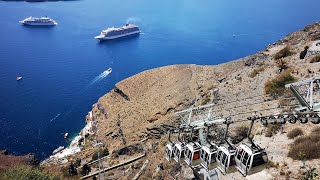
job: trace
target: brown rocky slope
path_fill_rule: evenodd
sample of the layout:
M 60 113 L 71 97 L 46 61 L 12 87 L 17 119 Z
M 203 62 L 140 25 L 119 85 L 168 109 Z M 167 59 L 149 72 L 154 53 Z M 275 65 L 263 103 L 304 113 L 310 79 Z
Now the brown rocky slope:
M 316 23 L 306 27 L 302 30 L 293 33 L 263 50 L 253 55 L 230 62 L 218 65 L 174 65 L 148 70 L 126 79 L 116 84 L 115 88 L 101 98 L 93 107 L 92 111 L 94 120 L 97 124 L 97 133 L 88 138 L 87 141 L 102 141 L 113 155 L 120 149 L 128 146 L 137 144 L 143 141 L 142 147 L 146 153 L 146 158 L 150 160 L 145 171 L 142 173 L 141 178 L 157 178 L 161 177 L 167 179 L 174 177 L 186 178 L 184 171 L 164 159 L 164 147 L 167 140 L 166 131 L 159 133 L 151 133 L 153 128 L 161 128 L 163 124 L 177 126 L 179 123 L 175 117 L 174 112 L 194 106 L 202 105 L 223 100 L 231 100 L 239 98 L 265 94 L 264 86 L 267 81 L 288 69 L 297 80 L 320 75 L 320 65 L 317 63 L 309 63 L 313 56 L 301 60 L 299 57 L 305 46 L 310 46 L 313 41 L 320 39 L 320 23 Z M 107 175 L 111 178 L 132 178 L 137 172 L 140 169 L 129 165 L 121 169 L 117 169 Z M 133 151 L 111 156 L 110 164 L 114 164 L 136 153 Z M 75 156 L 90 159 L 91 155 L 96 149 L 88 143 L 81 154 Z M 286 46 L 290 47 L 291 54 L 279 60 L 275 60 L 274 55 Z M 254 108 L 265 108 L 278 103 L 274 102 L 272 104 L 262 105 Z M 273 146 L 272 142 L 268 141 L 268 146 Z M 245 109 L 238 109 L 239 113 Z M 270 111 L 269 113 L 274 113 L 278 111 Z M 125 171 L 124 175 L 118 173 Z M 288 141 L 284 149 L 289 145 Z M 160 169 L 165 169 L 162 171 L 157 171 Z M 172 171 L 176 168 L 176 172 Z

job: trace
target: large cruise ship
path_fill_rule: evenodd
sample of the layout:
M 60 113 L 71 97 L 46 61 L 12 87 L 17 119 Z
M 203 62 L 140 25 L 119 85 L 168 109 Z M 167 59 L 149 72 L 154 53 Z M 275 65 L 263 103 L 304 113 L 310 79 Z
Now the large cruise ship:
M 113 28 L 115 27 L 109 28 L 107 29 L 102 31 L 100 35 L 95 37 L 96 39 L 103 40 L 115 39 L 118 38 L 135 34 L 139 34 L 141 32 L 137 26 L 133 24 L 128 24 L 119 28 Z
M 33 16 L 29 17 L 19 22 L 26 25 L 39 25 L 37 26 L 41 25 L 44 26 L 57 25 L 57 22 L 56 22 L 52 19 L 48 17 L 43 17 L 37 18 L 39 17 L 31 17 Z

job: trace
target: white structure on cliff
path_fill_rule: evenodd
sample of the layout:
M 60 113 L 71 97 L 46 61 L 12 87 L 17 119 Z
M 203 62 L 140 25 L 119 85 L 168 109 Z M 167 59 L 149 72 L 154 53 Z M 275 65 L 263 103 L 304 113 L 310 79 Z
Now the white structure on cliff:
M 316 40 L 318 41 L 314 41 L 311 46 L 310 46 L 306 55 L 306 57 L 312 56 L 313 55 L 320 54 L 320 40 Z

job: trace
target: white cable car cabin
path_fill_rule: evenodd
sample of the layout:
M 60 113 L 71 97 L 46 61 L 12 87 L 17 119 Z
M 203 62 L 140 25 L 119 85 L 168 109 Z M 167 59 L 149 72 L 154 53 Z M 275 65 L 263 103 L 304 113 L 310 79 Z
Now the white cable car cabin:
M 200 164 L 201 162 L 200 155 L 201 145 L 197 142 L 191 142 L 187 144 L 184 152 L 185 156 L 185 162 L 190 166 L 195 166 Z
M 258 145 L 254 143 L 250 136 L 253 124 L 255 119 L 251 119 L 251 125 L 248 131 L 248 132 L 247 136 L 250 143 L 251 144 L 246 144 L 244 143 L 239 145 L 236 151 L 235 157 L 236 165 L 237 170 L 244 176 L 256 173 L 266 168 L 266 167 L 268 160 L 267 154 L 265 150 L 266 149 L 263 149 Z
M 173 157 L 173 148 L 174 144 L 171 140 L 170 138 L 171 132 L 172 131 L 169 131 L 169 135 L 168 139 L 169 143 L 167 144 L 166 145 L 165 151 L 166 157 L 165 157 L 169 162 Z
M 224 139 L 225 142 L 227 143 L 228 147 L 223 146 L 219 146 L 217 152 L 217 156 L 216 158 L 217 162 L 217 166 L 220 171 L 224 174 L 234 172 L 237 170 L 235 166 L 236 165 L 235 158 L 236 148 L 229 142 L 227 138 L 228 136 L 229 125 L 232 123 L 227 119 L 227 121 L 225 122 L 227 125 L 225 132 Z
M 176 142 L 174 145 L 173 150 L 174 160 L 177 162 L 179 162 L 184 159 L 185 155 L 184 157 L 185 143 L 183 142 Z
M 209 171 L 217 167 L 217 163 L 216 159 L 217 153 L 217 146 L 214 144 L 209 144 L 209 142 L 206 146 L 202 146 L 200 153 L 200 157 L 202 161 L 201 164 L 201 166 L 208 171 Z
M 256 173 L 265 169 L 268 161 L 268 159 L 266 151 L 260 147 L 256 148 L 253 148 L 252 146 L 245 144 L 241 144 L 237 149 L 235 157 L 236 165 L 237 170 L 244 176 Z
M 235 166 L 236 164 L 235 157 L 236 151 L 235 149 L 231 149 L 229 150 L 228 148 L 221 146 L 219 148 L 218 146 L 217 157 L 217 166 L 220 171 L 224 174 L 235 172 L 237 170 Z
M 169 135 L 168 139 L 169 143 L 167 144 L 166 145 L 165 151 L 166 155 L 166 158 L 169 162 L 172 158 L 177 162 L 184 158 L 184 154 L 185 144 L 181 139 L 180 134 L 181 136 L 181 131 L 185 130 L 181 128 L 179 129 L 178 140 L 174 142 L 172 142 L 170 138 L 171 136 L 171 131 L 169 131 Z

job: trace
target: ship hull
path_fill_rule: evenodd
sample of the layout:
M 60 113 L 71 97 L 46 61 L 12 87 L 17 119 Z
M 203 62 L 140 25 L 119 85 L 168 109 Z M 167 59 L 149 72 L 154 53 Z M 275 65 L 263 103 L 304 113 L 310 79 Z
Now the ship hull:
M 135 31 L 133 32 L 132 32 L 125 34 L 118 35 L 114 36 L 106 37 L 96 36 L 95 38 L 101 41 L 108 40 L 116 39 L 119 38 L 128 36 L 138 34 L 142 31 Z
M 56 23 L 36 23 L 32 22 L 34 23 L 22 21 L 20 23 L 24 24 L 22 25 L 36 26 L 54 26 L 58 24 Z

